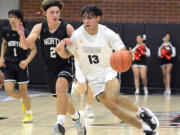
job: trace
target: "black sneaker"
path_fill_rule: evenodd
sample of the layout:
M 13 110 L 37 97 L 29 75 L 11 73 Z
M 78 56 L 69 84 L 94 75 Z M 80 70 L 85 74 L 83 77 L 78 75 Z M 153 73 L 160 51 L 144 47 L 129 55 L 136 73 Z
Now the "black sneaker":
M 152 131 L 146 130 L 144 131 L 145 135 L 159 135 L 158 131 Z
M 61 125 L 58 123 L 57 122 L 54 126 L 54 131 L 56 135 L 65 135 L 65 128 Z
M 143 120 L 143 122 L 147 123 L 154 132 L 157 128 L 158 130 L 159 124 L 159 122 L 157 118 L 152 112 L 152 111 L 146 108 L 145 108 L 141 110 L 143 111 L 139 114 L 139 118 Z

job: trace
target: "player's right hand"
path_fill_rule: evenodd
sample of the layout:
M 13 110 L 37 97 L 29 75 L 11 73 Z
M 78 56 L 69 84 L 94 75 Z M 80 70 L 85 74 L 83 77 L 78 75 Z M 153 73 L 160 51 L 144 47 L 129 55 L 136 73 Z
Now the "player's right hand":
M 0 67 L 4 67 L 5 65 L 5 60 L 2 58 L 0 58 Z
M 59 55 L 60 54 L 64 52 L 65 44 L 65 43 L 62 39 L 59 44 L 56 45 L 56 51 Z
M 66 45 L 72 45 L 72 40 L 71 42 L 70 38 L 64 38 L 63 41 Z

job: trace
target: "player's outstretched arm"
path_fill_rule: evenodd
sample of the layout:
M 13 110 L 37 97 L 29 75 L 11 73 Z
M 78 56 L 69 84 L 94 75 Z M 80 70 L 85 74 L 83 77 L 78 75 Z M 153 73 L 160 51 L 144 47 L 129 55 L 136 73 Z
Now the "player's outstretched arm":
M 61 41 L 58 45 L 57 43 L 56 50 L 57 54 L 62 58 L 66 59 L 70 57 L 72 55 L 65 47 L 65 45 L 71 45 L 72 44 L 70 40 L 68 39 L 70 38 L 66 38 L 62 40 Z
M 18 22 L 16 26 L 17 32 L 18 33 L 20 37 L 20 41 L 21 47 L 22 48 L 25 50 L 29 49 L 28 48 L 28 46 L 26 42 L 26 38 L 24 32 L 24 27 L 22 23 L 23 22 Z
M 27 38 L 25 37 L 24 28 L 21 22 L 19 22 L 18 24 L 17 22 L 16 28 L 18 33 L 20 37 L 20 41 L 21 47 L 22 48 L 26 50 L 30 48 L 35 45 L 35 42 L 39 37 L 42 25 L 40 24 L 36 24 L 31 31 Z

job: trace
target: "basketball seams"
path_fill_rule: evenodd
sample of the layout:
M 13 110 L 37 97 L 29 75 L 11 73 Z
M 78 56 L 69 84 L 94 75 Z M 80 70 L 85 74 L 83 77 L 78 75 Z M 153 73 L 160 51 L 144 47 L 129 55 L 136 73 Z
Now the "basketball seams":
M 117 71 L 115 72 L 120 72 L 122 73 L 128 71 L 131 66 L 132 62 L 132 59 L 128 51 L 122 50 L 118 51 L 117 51 L 113 53 L 112 54 L 110 58 L 110 64 L 113 70 Z
M 114 68 L 115 71 L 118 72 L 117 70 L 119 70 L 117 63 L 116 65 L 117 61 L 115 60 L 118 60 L 116 51 L 114 54 L 116 56 L 113 57 L 114 61 L 113 62 L 115 67 Z
M 121 53 L 125 52 L 123 51 L 120 52 L 121 56 L 121 58 L 122 64 L 121 64 L 123 72 L 125 71 L 124 66 L 124 62 L 123 55 L 125 55 Z

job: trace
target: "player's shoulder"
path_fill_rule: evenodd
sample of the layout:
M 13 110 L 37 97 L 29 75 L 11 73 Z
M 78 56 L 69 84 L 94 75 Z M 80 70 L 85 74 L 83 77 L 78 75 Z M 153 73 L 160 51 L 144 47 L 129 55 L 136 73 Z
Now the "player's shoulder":
M 81 25 L 80 27 L 76 29 L 73 33 L 74 36 L 78 36 L 82 34 L 84 27 L 84 25 Z
M 106 26 L 102 24 L 98 24 L 101 34 L 102 33 L 105 35 L 112 35 L 112 32 L 114 35 L 115 32 Z
M 2 33 L 6 33 L 11 31 L 10 27 L 8 26 L 2 28 Z
M 11 33 L 11 28 L 8 26 L 4 27 L 2 29 L 2 37 L 4 37 L 4 38 Z

